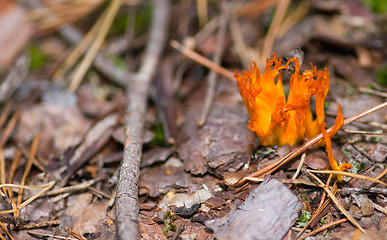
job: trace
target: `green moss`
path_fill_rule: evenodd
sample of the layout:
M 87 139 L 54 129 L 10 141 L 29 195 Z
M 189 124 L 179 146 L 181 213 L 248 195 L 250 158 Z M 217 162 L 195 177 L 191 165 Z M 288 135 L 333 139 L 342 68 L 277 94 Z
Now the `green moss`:
M 297 219 L 296 224 L 300 227 L 304 227 L 312 217 L 312 214 L 309 212 L 305 210 L 301 210 L 301 214 L 299 218 Z
M 151 143 L 160 146 L 166 146 L 167 144 L 165 140 L 164 132 L 163 127 L 161 123 L 157 123 L 152 126 L 151 130 L 154 134 L 154 136 L 151 141 Z
M 138 36 L 145 32 L 146 32 L 147 29 L 149 29 L 152 18 L 152 6 L 151 4 L 147 4 L 144 8 L 138 11 L 135 18 L 135 33 L 134 31 L 135 36 Z
M 123 35 L 125 32 L 127 28 L 128 22 L 128 14 L 124 13 L 118 13 L 111 26 L 109 31 L 109 35 Z
M 176 225 L 172 222 L 176 220 L 176 215 L 175 213 L 171 211 L 167 211 L 166 213 L 165 211 L 163 222 L 164 220 L 163 234 L 167 236 L 170 234 L 170 231 L 176 231 L 177 228 Z
M 363 1 L 366 5 L 366 6 L 372 10 L 376 13 L 387 13 L 387 1 L 381 0 L 363 0 Z
M 39 70 L 43 68 L 48 58 L 47 57 L 36 43 L 33 43 L 29 45 L 28 50 L 30 57 L 30 70 Z
M 112 62 L 115 67 L 119 69 L 127 71 L 128 67 L 127 63 L 124 58 L 120 57 L 113 55 L 115 56 L 110 56 L 109 58 Z
M 172 223 L 169 225 L 169 230 L 174 231 L 178 230 L 177 229 L 176 225 Z
M 387 64 L 384 65 L 377 70 L 376 74 L 376 78 L 377 84 L 381 85 L 379 86 L 387 87 Z
M 152 16 L 152 4 L 147 4 L 139 7 L 134 11 L 120 11 L 115 18 L 109 31 L 109 36 L 121 36 L 125 34 L 127 30 L 129 24 L 130 24 L 129 28 L 133 28 L 131 22 L 134 22 L 134 35 L 135 37 L 139 36 L 144 33 L 148 30 L 151 22 Z M 132 13 L 134 15 L 128 15 Z

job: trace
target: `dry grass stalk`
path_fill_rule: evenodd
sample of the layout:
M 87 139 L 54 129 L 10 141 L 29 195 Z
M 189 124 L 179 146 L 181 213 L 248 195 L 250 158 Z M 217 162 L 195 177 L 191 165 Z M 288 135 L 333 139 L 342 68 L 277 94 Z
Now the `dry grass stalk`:
M 200 127 L 204 125 L 206 121 L 212 105 L 214 100 L 216 87 L 217 83 L 217 73 L 211 70 L 207 78 L 207 88 L 206 95 L 204 101 L 204 105 L 202 111 L 200 115 L 197 123 Z M 220 27 L 217 34 L 217 43 L 214 54 L 214 63 L 219 65 L 221 58 L 223 54 L 225 37 L 226 33 L 226 28 L 229 15 L 230 8 L 230 4 L 227 4 L 227 2 L 223 2 L 222 6 L 222 10 L 220 20 Z
M 280 25 L 282 23 L 291 1 L 289 0 L 280 0 L 277 5 L 276 11 L 271 23 L 268 31 L 265 37 L 263 45 L 261 49 L 262 49 L 258 54 L 256 61 L 259 69 L 263 69 L 265 65 L 266 56 L 267 57 L 268 57 L 272 51 L 274 41 L 278 34 Z
M 29 198 L 27 200 L 16 206 L 13 209 L 9 210 L 2 210 L 0 211 L 0 215 L 11 213 L 16 213 L 20 212 L 21 209 L 26 206 L 33 201 L 38 198 L 55 185 L 55 181 L 53 181 L 49 182 L 49 183 L 38 186 L 29 186 L 18 184 L 0 184 L 0 187 L 6 187 L 24 189 L 39 189 L 44 188 Z
M 2 128 L 7 119 L 11 109 L 11 103 L 9 100 L 4 106 L 1 113 L 0 118 L 0 128 Z
M 0 148 L 2 148 L 7 141 L 10 136 L 12 133 L 21 114 L 21 111 L 19 110 L 17 110 L 9 121 L 3 133 L 0 138 Z
M 203 26 L 207 23 L 208 19 L 208 0 L 196 0 L 196 5 L 198 14 L 199 26 Z
M 51 196 L 57 195 L 70 192 L 78 191 L 86 189 L 101 179 L 91 179 L 93 180 L 86 181 L 76 185 L 67 187 L 64 187 L 47 192 L 44 196 L 43 194 L 42 197 Z
M 312 173 L 309 171 L 308 173 L 317 181 L 319 182 L 320 186 L 321 187 L 325 190 L 329 197 L 330 197 L 337 207 L 348 219 L 350 221 L 359 229 L 364 233 L 365 231 L 345 209 L 340 203 L 337 198 L 336 198 L 334 193 L 330 190 L 328 186 L 327 186 L 318 178 Z
M 0 148 L 0 182 L 1 184 L 5 184 L 6 182 L 5 165 L 5 161 L 4 156 L 3 149 Z M 3 187 L 2 190 L 2 194 L 7 195 L 7 192 L 5 187 Z
M 29 173 L 32 166 L 33 160 L 35 157 L 38 147 L 40 135 L 39 133 L 37 134 L 36 134 L 32 142 L 30 154 L 29 158 L 27 160 L 24 172 L 21 180 L 20 185 L 24 185 L 25 183 L 25 181 Z M 16 206 L 17 211 L 16 212 L 15 216 L 18 217 L 20 213 L 21 206 L 23 194 L 23 188 L 20 188 L 18 194 L 18 196 Z
M 57 79 L 63 78 L 63 75 L 67 73 L 70 68 L 72 68 L 81 56 L 87 49 L 88 48 L 95 37 L 97 30 L 100 26 L 103 19 L 104 19 L 105 13 L 104 15 L 100 17 L 90 30 L 89 30 L 87 34 L 82 40 L 72 51 L 67 57 L 65 61 L 63 63 L 57 70 L 54 74 L 52 78 Z
M 82 235 L 75 231 L 69 228 L 64 227 L 64 230 L 70 234 L 72 236 L 80 240 L 88 240 L 88 239 L 82 236 Z
M 61 222 L 58 220 L 53 220 L 51 221 L 46 221 L 34 224 L 30 224 L 22 225 L 18 226 L 18 229 L 24 230 L 40 228 L 49 227 L 51 227 L 55 225 L 60 225 Z
M 279 1 L 277 0 L 262 0 L 258 1 L 250 1 L 244 4 L 238 8 L 235 12 L 238 17 L 242 16 L 246 16 L 252 18 L 253 18 L 257 17 L 261 15 Z
M 30 11 L 30 16 L 36 23 L 38 30 L 48 30 L 57 28 L 63 25 L 68 24 L 74 22 L 83 17 L 87 15 L 95 9 L 106 0 L 96 0 L 92 1 L 86 0 L 68 0 L 64 1 L 45 1 L 46 5 L 45 7 L 35 9 Z
M 365 180 L 367 180 L 374 183 L 377 183 L 386 187 L 387 187 L 387 184 L 381 181 L 376 178 L 374 178 L 367 176 L 362 175 L 348 172 L 344 172 L 329 170 L 309 170 L 307 171 L 315 173 L 332 174 L 341 175 L 350 177 Z
M 0 227 L 7 235 L 11 240 L 15 240 L 16 239 L 12 236 L 8 230 L 8 229 L 1 221 L 0 223 Z M 6 238 L 2 236 L 4 235 L 0 234 L 0 239 L 2 240 L 6 240 Z
M 171 39 L 170 44 L 171 46 L 182 53 L 182 54 L 191 59 L 206 67 L 215 72 L 231 80 L 234 80 L 234 76 L 233 78 L 234 73 L 229 70 L 224 68 L 219 65 L 216 64 L 210 60 L 195 52 L 187 48 L 176 41 Z
M 296 179 L 300 172 L 303 165 L 305 161 L 306 155 L 306 153 L 302 153 L 304 154 L 301 156 L 301 159 L 296 171 L 297 172 L 293 175 L 292 179 Z
M 100 27 L 97 32 L 94 40 L 88 51 L 84 57 L 82 61 L 75 70 L 73 75 L 72 80 L 68 89 L 71 92 L 75 92 L 82 80 L 87 71 L 94 60 L 103 43 L 112 23 L 114 18 L 116 15 L 121 4 L 122 0 L 113 0 L 110 5 L 106 10 L 106 14 L 101 23 Z
M 310 236 L 312 236 L 318 233 L 334 226 L 338 225 L 347 221 L 349 220 L 346 218 L 343 219 L 341 219 L 336 221 L 329 224 L 327 224 L 318 229 L 315 230 L 305 235 L 300 238 L 296 239 L 298 240 L 302 240 Z
M 79 239 L 71 237 L 58 235 L 54 234 L 50 234 L 34 231 L 28 231 L 27 233 L 37 238 L 41 238 L 43 239 L 50 238 L 64 240 L 79 240 Z
M 307 223 L 300 231 L 297 235 L 296 238 L 297 239 L 298 239 L 302 233 L 306 231 L 306 229 L 323 211 L 328 205 L 331 199 L 330 198 L 326 199 L 327 192 L 326 194 L 325 190 L 324 193 L 322 197 L 319 205 L 315 212 L 314 212 L 312 217 Z M 332 192 L 335 194 L 336 194 L 338 189 L 336 183 L 336 181 L 332 188 Z M 332 175 L 329 175 L 328 179 L 325 185 L 328 187 L 332 178 Z
M 384 171 L 376 177 L 376 179 L 380 179 L 387 174 L 387 168 L 385 169 L 384 170 Z

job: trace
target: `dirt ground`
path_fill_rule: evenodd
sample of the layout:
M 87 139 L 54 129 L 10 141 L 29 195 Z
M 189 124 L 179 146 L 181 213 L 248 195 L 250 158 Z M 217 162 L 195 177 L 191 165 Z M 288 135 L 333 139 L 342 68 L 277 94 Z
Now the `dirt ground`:
M 28 1 L 0 0 L 0 239 L 244 239 L 387 239 L 387 5 L 385 1 L 369 0 L 290 1 L 286 0 L 213 1 L 201 0 L 175 1 L 96 0 Z M 300 74 L 309 74 L 312 63 L 316 70 L 329 72 L 329 88 L 324 102 L 326 129 L 334 125 L 340 104 L 345 123 L 331 139 L 333 156 L 339 164 L 350 163 L 352 168 L 340 173 L 331 171 L 326 145 L 317 143 L 323 136 L 302 139 L 295 144 L 262 146 L 263 137 L 247 128 L 252 113 L 245 106 L 233 73 L 251 69 L 255 62 L 261 74 L 274 68 L 266 65 L 273 52 L 282 59 L 281 67 L 292 57 L 301 61 Z M 291 78 L 298 68 L 294 64 L 281 70 L 284 96 L 295 90 Z M 310 99 L 312 118 L 317 119 L 318 95 Z M 273 95 L 268 95 L 269 105 L 276 101 Z M 264 113 L 274 119 L 275 114 L 265 109 Z M 253 111 L 262 111 L 264 104 L 260 104 Z

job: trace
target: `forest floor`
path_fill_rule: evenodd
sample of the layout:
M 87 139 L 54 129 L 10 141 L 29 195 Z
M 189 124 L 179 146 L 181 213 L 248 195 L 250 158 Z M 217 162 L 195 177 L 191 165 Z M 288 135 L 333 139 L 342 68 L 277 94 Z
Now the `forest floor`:
M 24 1 L 4 0 L 0 5 L 0 239 L 129 239 L 138 237 L 151 239 L 387 239 L 387 70 L 387 5 L 382 1 L 292 1 L 284 0 L 230 1 L 106 0 Z M 267 58 L 272 59 L 272 52 L 286 60 L 294 56 L 302 60 L 301 72 L 311 69 L 310 62 L 320 71 L 328 70 L 330 86 L 324 103 L 327 128 L 334 125 L 340 104 L 345 124 L 331 139 L 333 156 L 340 163 L 349 163 L 353 166 L 341 177 L 331 172 L 326 149 L 311 143 L 311 138 L 293 145 L 262 146 L 258 136 L 247 128 L 249 117 L 233 76 L 235 71 L 249 70 L 254 61 L 263 74 Z M 282 70 L 284 92 L 288 95 L 292 70 Z M 312 97 L 311 110 L 315 118 L 315 103 Z

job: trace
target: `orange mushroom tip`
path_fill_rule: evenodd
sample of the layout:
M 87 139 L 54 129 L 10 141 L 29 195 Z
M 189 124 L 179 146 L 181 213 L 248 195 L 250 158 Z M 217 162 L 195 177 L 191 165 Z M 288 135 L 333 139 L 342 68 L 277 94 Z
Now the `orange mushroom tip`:
M 324 102 L 329 89 L 329 74 L 326 68 L 322 71 L 317 71 L 316 67 L 311 64 L 311 69 L 300 73 L 300 65 L 298 57 L 290 59 L 283 66 L 281 57 L 277 58 L 275 53 L 273 53 L 273 59 L 266 59 L 266 67 L 262 75 L 254 62 L 249 71 L 235 72 L 234 77 L 237 81 L 239 91 L 250 117 L 247 127 L 256 133 L 264 146 L 273 145 L 282 145 L 286 144 L 293 145 L 306 139 L 310 139 L 316 137 L 319 133 L 324 133 L 324 141 L 332 169 L 336 170 L 345 171 L 351 164 L 347 164 L 341 168 L 333 158 L 330 139 L 339 129 L 343 124 L 343 118 L 340 105 L 335 124 L 329 134 L 326 132 L 325 123 Z M 294 63 L 295 69 L 293 74 L 290 79 L 290 91 L 286 99 L 283 87 L 281 70 L 287 69 L 290 63 Z M 311 96 L 315 96 L 316 116 L 314 120 L 310 107 Z

